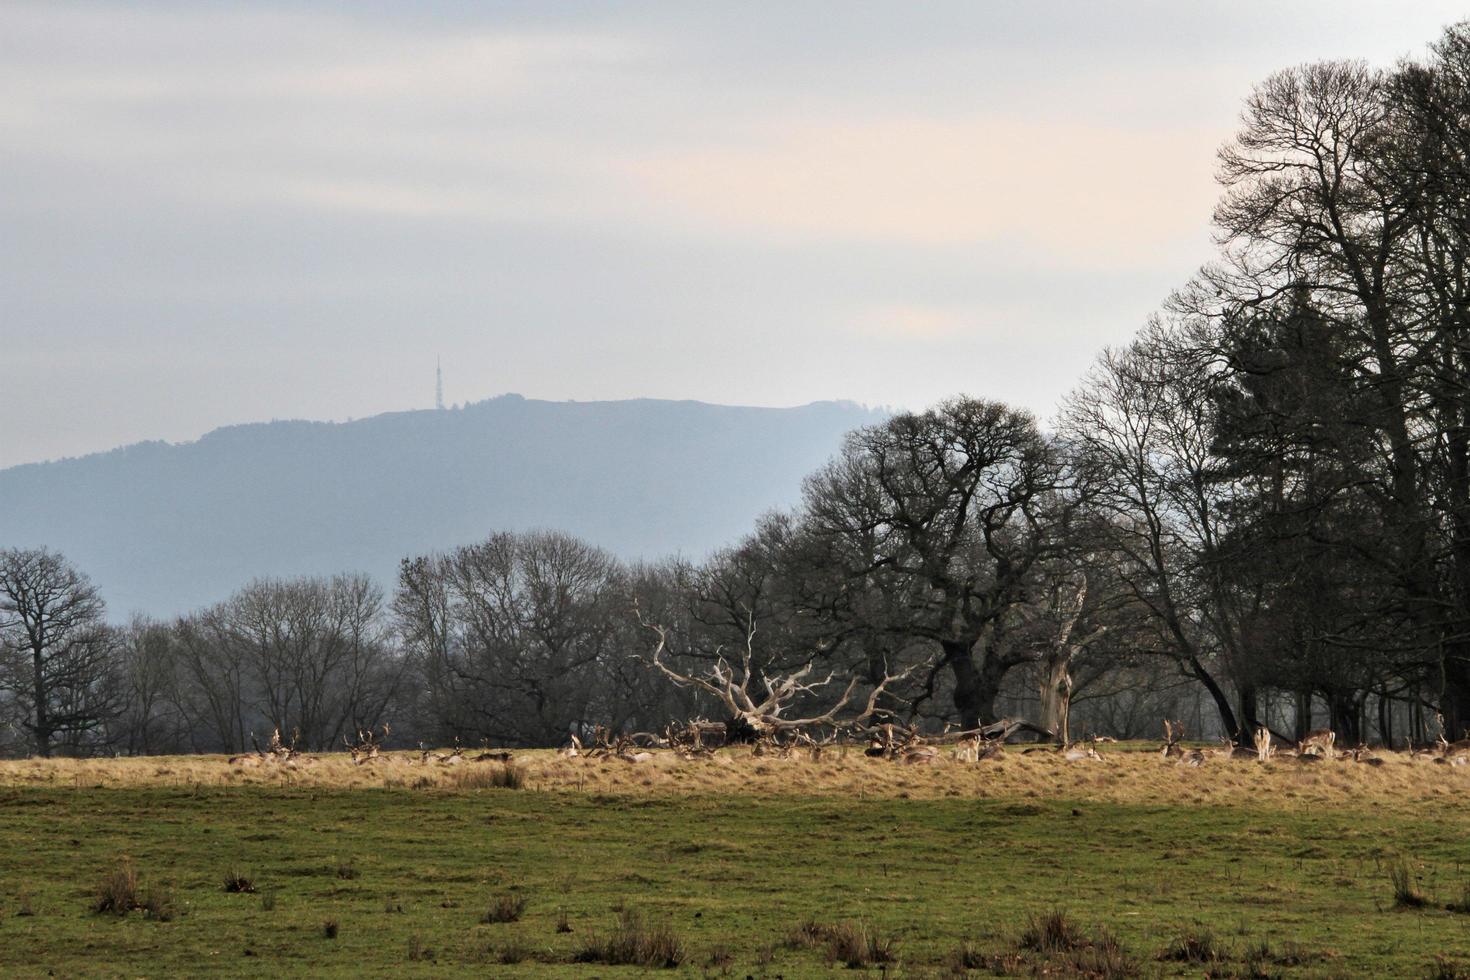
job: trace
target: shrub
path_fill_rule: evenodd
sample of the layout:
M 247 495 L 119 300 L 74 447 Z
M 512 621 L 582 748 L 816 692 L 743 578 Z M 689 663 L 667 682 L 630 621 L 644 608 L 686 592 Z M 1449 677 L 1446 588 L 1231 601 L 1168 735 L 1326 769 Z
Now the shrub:
M 336 939 L 339 931 L 339 922 L 334 918 L 324 920 L 322 924 L 322 933 L 325 938 L 330 939 Z
M 611 933 L 606 936 L 590 938 L 575 954 L 574 961 L 582 963 L 600 963 L 608 965 L 630 965 L 665 968 L 674 968 L 681 964 L 687 955 L 684 943 L 667 923 L 649 924 L 635 911 L 624 909 Z
M 559 934 L 570 933 L 572 930 L 567 913 L 565 909 L 559 909 L 555 926 L 555 932 Z
M 273 911 L 276 906 L 276 890 L 270 887 L 261 893 L 260 898 L 261 910 L 267 912 Z
M 519 921 L 527 906 L 527 901 L 524 897 L 508 894 L 504 894 L 497 897 L 490 905 L 479 921 L 484 924 L 499 923 L 506 923 Z
M 123 916 L 140 907 L 137 873 L 128 857 L 124 857 L 102 877 L 95 890 L 92 908 L 96 914 L 108 913 Z

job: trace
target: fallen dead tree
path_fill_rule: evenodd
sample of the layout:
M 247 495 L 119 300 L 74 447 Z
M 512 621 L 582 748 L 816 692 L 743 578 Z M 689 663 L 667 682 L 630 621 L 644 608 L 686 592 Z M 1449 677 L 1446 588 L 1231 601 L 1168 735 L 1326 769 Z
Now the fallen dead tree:
M 861 729 L 868 720 L 880 712 L 879 701 L 892 683 L 900 682 L 924 664 L 917 664 L 897 673 L 887 673 L 873 688 L 859 709 L 853 700 L 861 679 L 853 676 L 838 699 L 824 712 L 802 717 L 788 717 L 784 715 L 798 698 L 815 694 L 833 683 L 835 671 L 815 680 L 813 663 L 781 676 L 762 676 L 757 684 L 756 671 L 752 670 L 754 626 L 748 628 L 745 648 L 735 665 L 719 653 L 705 675 L 675 671 L 664 659 L 668 638 L 666 627 L 646 621 L 638 612 L 639 622 L 657 637 L 649 662 L 679 687 L 698 689 L 716 698 L 726 710 L 724 744 L 750 744 L 780 748 L 799 732 L 814 745 L 818 741 L 809 733 L 827 729 L 831 735 Z M 699 733 L 702 741 L 706 723 L 700 723 Z

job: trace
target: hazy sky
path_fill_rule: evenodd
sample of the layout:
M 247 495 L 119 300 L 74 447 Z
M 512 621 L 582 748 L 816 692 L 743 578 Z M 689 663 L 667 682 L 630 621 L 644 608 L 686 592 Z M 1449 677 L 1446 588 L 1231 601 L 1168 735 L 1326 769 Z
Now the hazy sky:
M 508 391 L 557 400 L 652 396 L 773 406 L 835 397 L 912 408 L 962 390 L 1049 411 L 1104 344 L 1121 342 L 1209 253 L 1215 148 L 1229 136 L 1248 88 L 1274 69 L 1309 60 L 1352 56 L 1380 63 L 1418 52 L 1465 7 L 1441 2 L 1203 2 L 721 3 L 277 4 L 5 3 L 0 22 L 0 466 L 103 449 L 146 438 L 189 439 L 221 424 L 283 417 L 337 419 L 432 405 L 434 355 L 443 354 L 447 400 L 471 401 Z

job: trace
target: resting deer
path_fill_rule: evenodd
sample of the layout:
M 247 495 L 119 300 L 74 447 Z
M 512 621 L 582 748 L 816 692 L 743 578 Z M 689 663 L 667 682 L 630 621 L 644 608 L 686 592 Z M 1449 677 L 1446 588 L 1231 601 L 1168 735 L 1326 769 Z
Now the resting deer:
M 1220 736 L 1221 747 L 1218 751 L 1219 756 L 1228 760 L 1249 760 L 1259 757 L 1257 752 L 1243 747 L 1227 736 Z
M 1335 732 L 1330 729 L 1319 729 L 1310 732 L 1300 740 L 1296 748 L 1298 757 L 1311 753 L 1315 753 L 1329 759 L 1334 757 Z
M 925 765 L 934 764 L 939 761 L 939 750 L 933 746 L 925 745 L 916 745 L 903 750 L 899 758 L 903 765 Z
M 444 765 L 455 765 L 460 762 L 463 754 L 463 748 L 459 743 L 459 739 L 456 735 L 454 749 L 448 754 L 436 753 L 427 748 L 423 742 L 419 743 L 421 764 L 428 764 L 431 760 Z
M 349 742 L 346 735 L 341 736 L 351 756 L 353 763 L 360 766 L 378 759 L 380 752 L 380 746 L 374 734 L 370 729 L 366 731 L 359 729 L 357 733 L 359 741 L 355 744 Z M 383 738 L 387 738 L 390 733 L 390 726 L 383 724 Z
M 1060 751 L 1064 759 L 1071 761 L 1091 760 L 1101 761 L 1102 757 L 1096 750 L 1095 746 L 1096 738 L 1091 738 L 1087 741 L 1061 746 Z

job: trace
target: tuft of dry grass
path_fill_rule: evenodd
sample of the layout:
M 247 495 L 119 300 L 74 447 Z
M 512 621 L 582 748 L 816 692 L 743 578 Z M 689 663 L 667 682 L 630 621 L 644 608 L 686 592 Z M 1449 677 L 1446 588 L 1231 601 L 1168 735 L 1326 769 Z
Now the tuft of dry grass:
M 223 890 L 228 893 L 256 893 L 256 887 L 252 876 L 237 869 L 227 872 L 223 880 Z
M 479 763 L 470 768 L 461 767 L 448 773 L 446 781 L 449 786 L 458 789 L 522 789 L 526 782 L 526 771 L 524 767 L 515 764 Z
M 636 911 L 627 908 L 620 913 L 617 923 L 606 936 L 593 936 L 574 953 L 574 962 L 638 966 L 654 968 L 676 968 L 687 958 L 687 950 L 683 941 L 668 923 L 649 923 Z
M 91 905 L 93 912 L 97 914 L 109 913 L 123 917 L 133 910 L 143 908 L 137 873 L 130 859 L 124 856 L 111 868 L 103 874 L 96 887 Z
M 407 946 L 407 959 L 411 962 L 433 961 L 435 952 L 424 943 L 422 936 L 418 933 L 414 933 L 409 936 Z
M 894 963 L 897 958 L 897 941 L 892 937 L 883 935 L 870 925 L 854 921 L 845 921 L 824 928 L 828 961 L 840 963 L 850 969 L 866 968 L 871 965 Z
M 1055 909 L 1045 914 L 1032 917 L 1020 938 L 1019 945 L 1021 949 L 1033 952 L 1046 953 L 1069 952 L 1086 948 L 1090 942 L 1085 933 L 1074 924 L 1063 910 Z
M 1157 959 L 1161 961 L 1201 965 L 1219 962 L 1229 958 L 1229 951 L 1214 935 L 1210 930 L 1201 926 L 1177 936 L 1159 953 Z
M 172 885 L 164 883 L 155 883 L 146 890 L 141 904 L 146 918 L 162 922 L 172 921 L 177 916 L 177 897 Z
M 528 905 L 526 897 L 509 894 L 501 894 L 494 899 L 480 919 L 481 924 L 511 923 L 519 921 Z
M 1426 975 L 1429 980 L 1470 980 L 1470 967 L 1466 967 L 1455 961 L 1441 954 L 1436 956 Z
M 1422 908 L 1428 904 L 1428 899 L 1419 891 L 1415 883 L 1412 870 L 1406 861 L 1400 860 L 1389 866 L 1388 873 L 1393 894 L 1393 900 L 1395 908 Z

